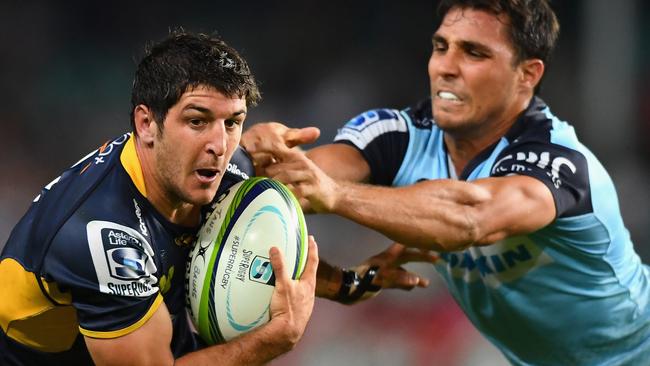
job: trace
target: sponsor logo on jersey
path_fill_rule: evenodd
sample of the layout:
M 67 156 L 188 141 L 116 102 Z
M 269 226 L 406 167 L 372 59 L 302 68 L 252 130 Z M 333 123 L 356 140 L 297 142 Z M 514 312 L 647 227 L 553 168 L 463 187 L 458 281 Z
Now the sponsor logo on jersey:
M 406 121 L 398 110 L 382 109 L 368 111 L 358 116 L 347 122 L 345 126 L 340 130 L 334 140 L 336 141 L 345 140 L 349 141 L 361 149 L 365 149 L 367 145 L 382 134 L 393 132 L 406 132 L 407 128 Z
M 133 200 L 136 217 L 138 218 L 140 231 L 144 236 L 148 236 L 148 231 L 141 214 L 141 210 L 136 200 L 134 198 Z
M 543 152 L 539 153 L 530 151 L 528 153 L 522 152 L 506 155 L 496 162 L 492 170 L 492 175 L 499 173 L 515 173 L 531 171 L 534 166 L 545 170 L 547 174 L 551 179 L 555 188 L 559 188 L 563 185 L 560 176 L 560 170 L 563 166 L 569 169 L 571 173 L 575 174 L 577 170 L 576 166 L 572 161 L 565 157 L 559 156 L 551 158 L 550 152 Z
M 247 179 L 249 179 L 249 175 L 242 171 L 241 171 L 237 164 L 233 163 L 229 163 L 227 167 L 227 171 L 233 174 L 241 177 L 246 180 Z
M 553 259 L 529 238 L 524 236 L 518 236 L 509 238 L 488 246 L 478 247 L 472 247 L 464 251 L 458 252 L 440 253 L 441 260 L 437 263 L 445 266 L 449 274 L 454 278 L 461 279 L 465 282 L 470 283 L 481 280 L 490 287 L 497 288 L 502 284 L 516 280 L 524 276 L 533 270 L 552 263 Z
M 130 134 L 128 132 L 114 140 L 109 144 L 105 144 L 98 149 L 98 153 L 93 162 L 97 165 L 105 162 L 104 157 L 105 157 L 111 154 L 115 146 L 121 145 L 128 140 Z
M 100 291 L 105 293 L 122 296 L 141 297 L 147 297 L 158 292 L 158 281 L 155 275 L 157 269 L 153 259 L 154 252 L 144 236 L 138 231 L 133 228 L 107 221 L 92 221 L 87 224 L 88 243 L 96 274 Z

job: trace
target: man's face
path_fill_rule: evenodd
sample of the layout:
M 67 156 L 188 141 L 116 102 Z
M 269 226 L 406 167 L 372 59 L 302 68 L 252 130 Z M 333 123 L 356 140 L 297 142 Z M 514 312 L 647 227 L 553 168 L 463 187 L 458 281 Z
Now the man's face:
M 163 131 L 157 134 L 154 144 L 155 166 L 154 176 L 172 203 L 189 203 L 195 205 L 206 205 L 213 199 L 230 160 L 241 138 L 242 125 L 246 116 L 246 99 L 228 97 L 212 88 L 200 86 L 183 94 L 177 104 L 170 108 L 165 119 Z
M 434 121 L 446 131 L 467 131 L 478 126 L 492 125 L 509 116 L 518 92 L 517 83 L 519 72 L 517 67 L 513 65 L 515 53 L 507 32 L 506 19 L 479 10 L 452 8 L 446 15 L 441 25 L 433 36 L 433 50 L 428 66 L 432 99 Z

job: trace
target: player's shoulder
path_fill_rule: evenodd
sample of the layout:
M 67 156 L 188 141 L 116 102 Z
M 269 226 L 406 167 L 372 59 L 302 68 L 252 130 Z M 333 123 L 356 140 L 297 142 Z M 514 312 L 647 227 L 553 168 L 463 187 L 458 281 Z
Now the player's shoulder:
M 144 200 L 133 190 L 126 194 L 119 186 L 106 182 L 93 191 L 59 228 L 52 240 L 45 263 L 45 272 L 58 282 L 67 285 L 92 289 L 99 287 L 100 292 L 117 295 L 143 297 L 153 295 L 156 290 L 153 285 L 157 282 L 155 278 L 157 270 L 154 258 L 153 237 L 158 225 L 147 225 L 149 208 Z M 138 287 L 132 286 L 137 281 Z
M 574 129 L 570 123 L 562 120 L 553 114 L 549 106 L 540 97 L 534 97 L 525 111 L 517 120 L 505 137 L 509 140 L 510 144 L 519 144 L 529 142 L 540 144 L 552 144 L 562 146 L 571 149 L 577 149 L 581 146 Z
M 432 103 L 431 98 L 427 98 L 417 102 L 417 103 L 412 106 L 406 108 L 401 112 L 406 115 L 411 125 L 417 129 L 430 130 L 435 126 L 432 114 Z
M 84 157 L 45 186 L 35 198 L 26 213 L 16 225 L 13 230 L 7 243 L 7 251 L 17 258 L 24 258 L 26 262 L 38 262 L 45 254 L 59 230 L 69 222 L 80 216 L 76 214 L 102 182 L 115 171 L 114 167 L 119 160 L 119 153 L 120 147 L 128 138 L 127 134 L 105 143 L 99 148 Z M 108 199 L 108 207 L 112 207 L 114 201 Z
M 335 142 L 345 142 L 350 143 L 362 150 L 372 142 L 381 137 L 386 136 L 398 136 L 403 135 L 407 140 L 409 131 L 411 128 L 420 129 L 431 129 L 434 123 L 431 117 L 431 106 L 430 97 L 404 109 L 384 108 L 370 109 L 354 117 L 345 123 L 343 127 L 339 129 L 334 139 Z

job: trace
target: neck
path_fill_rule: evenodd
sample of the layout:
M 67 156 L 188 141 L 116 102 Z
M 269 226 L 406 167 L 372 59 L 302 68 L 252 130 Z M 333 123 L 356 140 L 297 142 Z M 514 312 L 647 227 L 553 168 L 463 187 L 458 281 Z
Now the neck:
M 507 133 L 516 121 L 520 114 L 527 108 L 532 96 L 513 103 L 513 107 L 497 118 L 477 124 L 473 125 L 467 129 L 455 131 L 445 131 L 444 138 L 448 154 L 449 154 L 453 163 L 456 173 L 460 176 L 467 164 L 484 150 L 498 141 Z
M 162 216 L 172 223 L 184 226 L 192 227 L 198 225 L 200 218 L 200 207 L 183 201 L 169 190 L 165 188 L 157 174 L 155 174 L 156 168 L 152 149 L 144 144 L 136 135 L 135 138 L 135 146 L 137 155 L 139 159 L 147 194 L 146 198 Z

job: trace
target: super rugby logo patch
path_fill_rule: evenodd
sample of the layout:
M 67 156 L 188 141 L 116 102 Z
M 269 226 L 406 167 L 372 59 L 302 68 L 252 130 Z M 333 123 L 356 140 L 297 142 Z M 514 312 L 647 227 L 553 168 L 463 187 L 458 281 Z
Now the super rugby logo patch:
M 87 224 L 88 243 L 97 277 L 99 288 L 101 292 L 114 295 L 136 297 L 147 297 L 158 292 L 157 279 L 154 275 L 157 269 L 153 260 L 153 250 L 142 234 L 135 229 L 115 223 L 106 221 L 92 221 Z

